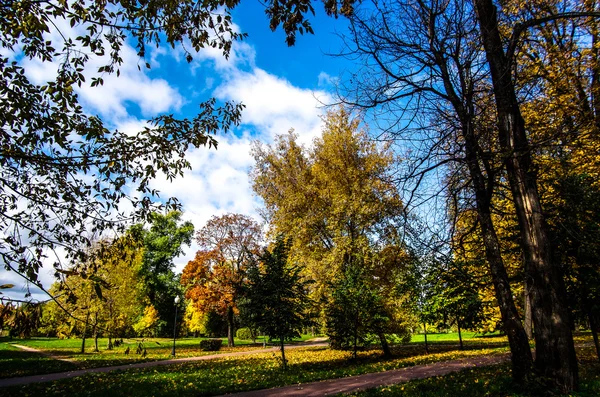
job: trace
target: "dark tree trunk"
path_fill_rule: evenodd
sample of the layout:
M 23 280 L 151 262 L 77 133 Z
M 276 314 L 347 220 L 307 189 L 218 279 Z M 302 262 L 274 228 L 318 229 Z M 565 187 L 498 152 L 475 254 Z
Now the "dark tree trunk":
M 531 301 L 531 297 L 529 291 L 531 287 L 526 280 L 524 288 L 524 326 L 528 339 L 532 340 L 534 337 L 533 323 Z
M 284 338 L 282 335 L 280 338 L 280 347 L 282 358 L 282 365 L 284 370 L 288 369 L 287 368 L 287 363 L 285 355 L 284 344 Z
M 495 184 L 495 175 L 489 161 L 484 158 L 475 129 L 474 120 L 475 111 L 474 106 L 474 94 L 472 89 L 465 91 L 459 96 L 454 87 L 453 80 L 450 75 L 450 68 L 447 63 L 447 57 L 433 46 L 432 49 L 436 62 L 439 67 L 447 95 L 460 121 L 460 132 L 464 141 L 465 149 L 465 158 L 471 179 L 476 203 L 477 214 L 485 250 L 486 259 L 488 263 L 496 297 L 511 350 L 512 373 L 514 380 L 520 383 L 526 380 L 532 369 L 533 360 L 527 337 L 514 302 L 508 276 L 501 253 L 500 245 L 491 216 L 491 201 Z M 469 66 L 459 66 L 458 72 L 462 77 L 463 81 L 471 83 Z M 482 165 L 486 168 L 486 176 L 483 172 Z
M 391 357 L 392 355 L 390 348 L 385 335 L 382 331 L 378 335 L 381 345 L 384 356 L 385 357 Z
M 233 308 L 229 306 L 227 315 L 228 331 L 228 347 L 233 347 L 235 346 L 234 337 L 234 325 L 235 327 L 234 320 L 234 315 Z
M 518 383 L 526 381 L 532 369 L 533 359 L 529 345 L 527 336 L 515 305 L 506 268 L 501 254 L 500 243 L 496 233 L 491 214 L 491 200 L 493 189 L 493 183 L 491 179 L 487 184 L 479 163 L 478 143 L 471 120 L 465 115 L 463 121 L 462 131 L 465 142 L 465 154 L 475 193 L 477 213 L 484 245 L 486 258 L 492 278 L 495 294 L 500 310 L 505 332 L 507 332 L 511 353 L 512 377 Z M 494 177 L 489 175 L 488 178 L 492 179 Z
M 354 331 L 353 352 L 353 359 L 357 358 L 358 338 L 358 332 L 359 316 L 359 312 L 358 307 L 356 310 L 354 322 Z
M 94 338 L 94 352 L 99 352 L 98 345 L 98 315 L 99 314 L 95 313 L 93 332 Z
M 427 354 L 429 354 L 429 349 L 427 335 L 427 324 L 425 323 L 423 323 L 424 329 L 424 335 L 425 349 Z
M 90 314 L 88 310 L 86 317 L 83 330 L 82 341 L 80 353 L 82 354 L 85 353 L 85 346 L 87 330 Z
M 571 329 L 564 282 L 560 270 L 552 260 L 551 248 L 541 207 L 537 187 L 537 177 L 532 167 L 532 160 L 524 123 L 517 100 L 514 86 L 511 76 L 511 64 L 504 51 L 498 25 L 496 9 L 492 0 L 475 0 L 475 4 L 486 56 L 491 72 L 497 110 L 500 145 L 505 154 L 505 165 L 513 197 L 521 234 L 521 241 L 526 261 L 526 277 L 530 277 L 536 348 L 536 368 L 542 376 L 552 379 L 557 387 L 566 392 L 578 389 L 578 369 Z
M 462 337 L 460 322 L 460 320 L 457 315 L 456 322 L 457 320 L 457 325 L 459 338 L 459 342 L 460 350 L 464 350 L 463 342 Z
M 591 310 L 589 311 L 588 312 L 588 317 L 593 337 L 595 347 L 598 359 L 600 360 L 600 344 L 598 334 L 598 329 L 600 325 L 597 318 Z

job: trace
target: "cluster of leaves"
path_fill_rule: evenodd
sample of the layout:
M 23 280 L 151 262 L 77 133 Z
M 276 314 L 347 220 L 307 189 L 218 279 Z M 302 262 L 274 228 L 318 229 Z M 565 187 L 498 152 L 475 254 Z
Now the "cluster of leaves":
M 191 166 L 184 156 L 190 147 L 217 146 L 213 133 L 227 130 L 239 122 L 243 105 L 232 103 L 218 105 L 213 98 L 201 104 L 197 117 L 181 120 L 167 114 L 152 118 L 143 130 L 134 135 L 110 129 L 100 117 L 87 115 L 78 99 L 77 89 L 87 84 L 86 78 L 93 60 L 101 64 L 88 83 L 93 87 L 103 84 L 103 76 L 115 73 L 118 77 L 123 63 L 122 49 L 128 39 L 133 41 L 141 61 L 146 57 L 148 46 L 159 46 L 163 40 L 172 47 L 181 46 L 190 62 L 193 53 L 207 47 L 220 49 L 224 57 L 228 57 L 234 41 L 243 39 L 246 35 L 236 31 L 229 12 L 240 2 L 220 0 L 203 2 L 187 1 L 170 1 L 145 5 L 117 0 L 95 0 L 84 4 L 75 1 L 9 2 L 0 6 L 0 45 L 3 50 L 0 60 L 0 112 L 4 115 L 0 122 L 2 175 L 0 179 L 0 254 L 6 267 L 22 274 L 31 282 L 37 282 L 38 273 L 44 261 L 50 260 L 58 270 L 63 266 L 55 250 L 64 249 L 72 263 L 85 263 L 92 242 L 89 236 L 114 228 L 123 231 L 132 216 L 137 219 L 145 217 L 155 209 L 154 203 L 158 194 L 148 183 L 160 173 L 172 180 Z M 314 11 L 307 1 L 268 1 L 265 6 L 273 29 L 282 24 L 291 46 L 296 30 L 313 31 L 304 15 Z M 32 82 L 22 62 L 23 58 L 58 65 L 54 78 L 43 84 Z M 338 15 L 338 1 L 327 1 L 327 13 Z M 132 214 L 122 212 L 123 201 L 131 202 L 136 211 Z M 341 11 L 345 14 L 351 11 L 351 0 L 343 0 Z M 169 200 L 166 206 L 177 207 L 177 200 Z

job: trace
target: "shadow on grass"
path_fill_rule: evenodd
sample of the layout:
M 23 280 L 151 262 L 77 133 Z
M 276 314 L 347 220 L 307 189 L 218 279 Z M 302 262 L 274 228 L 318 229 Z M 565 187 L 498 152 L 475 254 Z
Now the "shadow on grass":
M 25 376 L 36 375 L 75 370 L 80 368 L 76 365 L 68 362 L 60 361 L 49 358 L 37 353 L 17 350 L 0 350 L 0 378 L 4 378 Z

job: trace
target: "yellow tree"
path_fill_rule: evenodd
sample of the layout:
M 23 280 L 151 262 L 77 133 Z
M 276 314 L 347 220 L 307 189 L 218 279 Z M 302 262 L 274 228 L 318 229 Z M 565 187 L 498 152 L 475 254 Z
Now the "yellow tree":
M 317 300 L 328 296 L 330 283 L 342 276 L 352 258 L 361 258 L 361 265 L 369 271 L 385 273 L 384 266 L 395 261 L 385 256 L 393 251 L 400 257 L 406 257 L 399 237 L 403 218 L 403 204 L 396 186 L 391 176 L 395 162 L 394 156 L 389 146 L 380 144 L 371 140 L 359 117 L 352 117 L 347 109 L 342 107 L 329 111 L 325 117 L 322 135 L 314 140 L 312 147 L 307 149 L 298 143 L 298 135 L 293 132 L 278 136 L 273 145 L 254 144 L 252 151 L 256 164 L 251 173 L 253 188 L 265 203 L 264 215 L 269 222 L 271 236 L 282 234 L 294 237 L 289 255 L 291 260 L 305 264 L 308 278 L 316 281 L 313 287 L 313 295 Z M 382 252 L 389 246 L 394 246 L 399 249 Z M 395 271 L 403 270 L 400 265 Z

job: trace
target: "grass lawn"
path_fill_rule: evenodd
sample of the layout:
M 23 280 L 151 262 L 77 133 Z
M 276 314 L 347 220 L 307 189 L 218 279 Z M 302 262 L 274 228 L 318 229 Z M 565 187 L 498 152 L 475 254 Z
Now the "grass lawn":
M 75 369 L 82 369 L 117 365 L 148 361 L 163 360 L 171 358 L 173 340 L 168 338 L 124 339 L 124 344 L 112 350 L 106 350 L 108 339 L 100 337 L 98 345 L 100 352 L 93 352 L 94 344 L 93 339 L 86 339 L 86 350 L 84 354 L 80 353 L 81 339 L 34 338 L 26 339 L 18 339 L 0 338 L 0 378 L 31 375 L 65 371 Z M 223 345 L 220 351 L 214 352 L 208 352 L 200 350 L 199 343 L 202 338 L 182 338 L 176 340 L 176 356 L 180 358 L 258 349 L 262 348 L 262 339 L 258 339 L 255 345 L 252 341 L 236 340 L 236 347 L 230 348 L 226 346 L 227 339 L 222 337 Z M 41 350 L 47 354 L 74 361 L 74 364 L 56 360 L 34 353 L 24 351 L 12 346 L 13 343 Z M 145 356 L 135 353 L 140 342 L 146 351 Z M 292 342 L 297 343 L 313 337 L 309 335 L 305 335 Z M 129 354 L 124 353 L 129 347 Z
M 0 378 L 41 374 L 66 371 L 77 369 L 76 365 L 42 356 L 36 353 L 28 352 L 22 350 L 5 343 L 0 343 Z
M 459 342 L 459 337 L 457 332 L 451 332 L 449 333 L 443 333 L 427 334 L 427 339 L 428 343 L 447 342 L 453 341 L 457 343 Z M 467 331 L 462 331 L 462 336 L 463 342 L 474 340 L 488 339 L 499 338 L 503 337 L 498 333 L 490 333 L 483 335 L 479 333 Z M 425 338 L 424 334 L 413 334 L 410 342 L 417 343 L 424 343 Z
M 484 340 L 477 344 L 470 344 L 465 351 L 458 351 L 456 344 L 437 344 L 431 347 L 431 354 L 425 354 L 424 347 L 418 343 L 396 348 L 394 359 L 383 359 L 379 350 L 360 352 L 357 361 L 350 360 L 350 353 L 319 347 L 309 347 L 290 350 L 285 354 L 289 360 L 289 371 L 283 372 L 280 367 L 279 354 L 265 353 L 239 357 L 225 357 L 209 361 L 101 374 L 88 374 L 82 377 L 67 379 L 46 384 L 36 384 L 20 387 L 0 389 L 0 395 L 21 396 L 61 396 L 65 395 L 110 396 L 204 396 L 280 386 L 382 371 L 397 368 L 483 354 L 499 354 L 508 350 L 506 343 Z
M 425 354 L 424 344 L 420 341 L 394 348 L 394 359 L 384 359 L 379 350 L 360 352 L 357 361 L 350 360 L 350 353 L 320 347 L 305 347 L 287 351 L 289 370 L 285 372 L 281 371 L 279 354 L 261 353 L 237 357 L 224 357 L 208 361 L 98 374 L 88 374 L 77 378 L 10 388 L 0 388 L 0 396 L 107 396 L 208 396 L 250 390 L 274 387 L 349 376 L 484 354 L 499 354 L 509 351 L 504 337 L 472 338 L 465 340 L 465 351 L 459 350 L 455 339 L 433 343 L 430 347 L 430 354 Z M 443 377 L 421 380 L 356 394 L 362 397 L 386 395 L 393 396 L 539 396 L 539 390 L 517 390 L 511 385 L 508 364 L 486 368 L 469 370 Z M 577 349 L 581 364 L 582 392 L 574 395 L 581 396 L 600 396 L 600 367 L 592 346 Z M 576 336 L 577 343 L 588 343 L 592 340 L 589 334 Z M 183 339 L 180 347 L 185 351 L 187 343 L 194 344 L 197 340 Z M 43 340 L 35 339 L 31 343 L 43 344 Z M 65 346 L 74 341 L 64 341 Z

